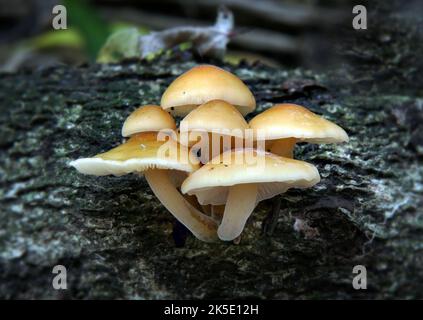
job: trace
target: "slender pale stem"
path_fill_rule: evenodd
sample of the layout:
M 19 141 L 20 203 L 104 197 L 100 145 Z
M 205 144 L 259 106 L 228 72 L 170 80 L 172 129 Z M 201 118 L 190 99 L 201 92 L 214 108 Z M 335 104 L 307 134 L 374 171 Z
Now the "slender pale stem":
M 257 184 L 241 184 L 239 185 L 231 186 L 229 190 L 223 218 L 217 232 L 220 239 L 226 241 L 232 240 L 239 236 L 242 232 L 246 222 L 256 206 L 257 190 Z
M 145 177 L 152 190 L 156 196 L 167 209 L 199 239 L 206 242 L 210 242 L 217 241 L 217 224 L 209 217 L 205 215 L 188 203 L 172 183 L 166 170 L 154 169 L 145 171 Z
M 271 146 L 271 150 L 270 151 L 275 154 L 280 156 L 289 158 L 293 158 L 293 152 L 297 139 L 293 138 L 285 138 L 283 139 L 279 139 L 274 141 Z

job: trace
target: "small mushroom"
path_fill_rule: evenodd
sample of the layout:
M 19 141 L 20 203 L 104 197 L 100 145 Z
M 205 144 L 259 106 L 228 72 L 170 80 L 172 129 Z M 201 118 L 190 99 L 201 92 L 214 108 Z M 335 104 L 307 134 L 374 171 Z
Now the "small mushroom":
M 259 139 L 258 131 L 261 131 L 261 139 L 266 139 L 266 150 L 278 155 L 291 158 L 293 157 L 293 151 L 294 147 L 297 142 L 305 142 L 321 144 L 326 143 L 334 143 L 347 142 L 349 139 L 347 133 L 340 127 L 332 122 L 317 115 L 306 108 L 295 104 L 278 104 L 257 115 L 249 122 L 250 128 L 254 130 L 255 134 L 255 139 Z
M 189 175 L 180 188 L 184 194 L 196 195 L 200 204 L 222 205 L 226 203 L 222 221 L 217 231 L 220 239 L 227 241 L 233 240 L 240 235 L 248 218 L 258 202 L 285 192 L 290 188 L 309 188 L 320 181 L 319 173 L 313 165 L 305 162 L 282 157 L 259 150 L 238 149 L 228 151 L 218 156 L 220 161 L 213 160 Z
M 162 107 L 155 105 L 145 105 L 138 108 L 129 115 L 125 121 L 122 127 L 122 137 L 128 137 L 134 134 L 144 132 L 157 132 L 164 129 L 176 130 L 176 125 L 175 121 L 172 116 L 168 113 L 163 111 Z
M 174 118 L 169 113 L 165 112 L 160 106 L 154 105 L 145 105 L 138 108 L 129 115 L 123 124 L 121 132 L 123 137 L 129 137 L 137 134 L 140 139 L 140 133 L 144 133 L 146 140 L 151 140 L 151 137 L 155 137 L 158 141 L 157 133 L 163 130 L 165 133 L 162 138 L 169 137 L 176 141 L 178 136 L 177 127 Z M 183 171 L 170 171 L 170 177 L 174 183 L 174 185 L 179 187 L 188 175 Z
M 180 143 L 188 145 L 201 152 L 200 159 L 201 163 L 206 163 L 211 159 L 224 151 L 235 148 L 236 144 L 243 148 L 243 143 L 244 131 L 249 128 L 247 123 L 239 111 L 232 105 L 222 100 L 212 100 L 198 107 L 189 113 L 180 123 Z M 198 143 L 193 146 L 196 141 Z M 200 141 L 197 140 L 201 137 Z
M 190 161 L 187 148 L 172 140 L 168 141 L 158 141 L 156 132 L 149 131 L 139 132 L 142 130 L 150 130 L 173 129 L 174 122 L 168 120 L 169 114 L 159 107 L 150 106 L 144 109 L 139 109 L 129 116 L 122 131 L 124 136 L 134 132 L 138 132 L 131 135 L 128 141 L 108 151 L 89 158 L 84 158 L 73 161 L 69 164 L 82 173 L 99 176 L 110 175 L 118 176 L 130 173 L 144 173 L 145 177 L 153 192 L 165 207 L 200 240 L 209 242 L 217 240 L 216 232 L 217 226 L 214 220 L 203 214 L 187 202 L 172 182 L 170 173 L 176 171 L 191 173 L 198 168 L 198 163 Z M 154 119 L 155 123 L 146 123 Z
M 205 103 L 211 100 L 220 99 L 228 102 L 235 106 L 241 113 L 244 116 L 253 111 L 256 107 L 255 99 L 252 93 L 249 89 L 238 77 L 231 73 L 218 67 L 210 65 L 201 65 L 193 68 L 181 75 L 171 83 L 164 93 L 161 99 L 161 105 L 164 110 L 171 110 L 172 115 L 185 116 L 196 107 Z

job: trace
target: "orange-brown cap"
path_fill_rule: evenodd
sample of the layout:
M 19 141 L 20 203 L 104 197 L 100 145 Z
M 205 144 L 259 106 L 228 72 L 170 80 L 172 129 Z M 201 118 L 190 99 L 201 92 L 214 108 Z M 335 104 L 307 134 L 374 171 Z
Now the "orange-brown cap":
M 241 137 L 243 138 L 244 130 L 248 128 L 248 124 L 238 110 L 234 106 L 227 102 L 222 100 L 213 100 L 201 105 L 189 113 L 180 123 L 180 130 L 195 131 L 205 131 L 214 133 L 231 135 Z
M 240 112 L 244 116 L 254 110 L 256 106 L 255 98 L 247 86 L 235 75 L 218 67 L 210 65 L 201 65 L 193 68 L 183 74 L 171 83 L 164 93 L 161 99 L 161 106 L 166 110 L 170 110 L 177 115 L 184 116 L 197 106 L 205 103 L 211 100 L 220 99 L 228 102 L 237 107 Z
M 262 130 L 263 136 L 267 140 L 290 138 L 296 138 L 301 141 L 305 141 L 315 143 L 332 143 L 347 142 L 349 139 L 347 133 L 340 127 L 334 123 L 319 116 L 302 106 L 294 104 L 277 104 L 254 117 L 249 123 L 251 129 L 255 130 L 256 136 L 258 135 L 258 130 Z
M 122 131 L 122 136 L 127 137 L 137 133 L 155 131 L 159 131 L 163 129 L 169 129 L 176 130 L 176 124 L 173 118 L 169 113 L 164 110 L 159 106 L 155 105 L 146 105 L 138 108 L 130 114 L 123 124 Z
M 126 142 L 108 151 L 89 158 L 81 158 L 70 162 L 70 165 L 76 168 L 80 173 L 99 176 L 108 175 L 113 175 L 118 176 L 136 172 L 140 173 L 152 169 L 164 169 L 191 172 L 199 168 L 198 162 L 191 161 L 186 147 L 180 145 L 176 142 L 169 142 L 157 141 L 154 136 L 149 137 L 134 135 Z

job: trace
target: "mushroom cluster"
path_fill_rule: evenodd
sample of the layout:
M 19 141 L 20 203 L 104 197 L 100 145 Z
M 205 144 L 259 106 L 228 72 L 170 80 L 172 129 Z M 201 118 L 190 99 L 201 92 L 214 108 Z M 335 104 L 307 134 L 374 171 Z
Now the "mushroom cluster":
M 78 159 L 69 163 L 81 173 L 99 176 L 104 175 L 143 174 L 155 195 L 168 210 L 200 240 L 208 242 L 220 240 L 231 241 L 240 236 L 249 217 L 259 202 L 286 192 L 289 188 L 310 188 L 320 181 L 318 170 L 310 163 L 293 159 L 293 150 L 297 142 L 320 143 L 338 143 L 348 141 L 348 136 L 342 128 L 301 106 L 292 104 L 278 104 L 257 115 L 248 123 L 244 117 L 256 109 L 256 101 L 251 91 L 239 78 L 227 71 L 211 65 L 199 65 L 176 78 L 162 95 L 160 106 L 152 105 L 141 106 L 128 116 L 122 127 L 122 136 L 127 138 L 126 142 L 108 151 L 89 158 Z M 178 129 L 173 116 L 183 117 Z

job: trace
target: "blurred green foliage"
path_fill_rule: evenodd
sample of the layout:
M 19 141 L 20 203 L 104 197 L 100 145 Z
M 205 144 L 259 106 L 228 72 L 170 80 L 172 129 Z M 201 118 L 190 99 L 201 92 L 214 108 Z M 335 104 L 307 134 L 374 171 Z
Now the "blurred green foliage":
M 66 6 L 69 20 L 68 24 L 77 29 L 84 43 L 88 55 L 91 60 L 94 60 L 111 32 L 108 25 L 99 17 L 97 13 L 86 1 L 78 0 L 64 0 L 64 5 Z
M 91 62 L 95 61 L 101 63 L 116 63 L 128 58 L 140 57 L 140 38 L 150 32 L 149 28 L 128 23 L 122 21 L 116 22 L 106 22 L 99 15 L 95 7 L 90 5 L 90 3 L 83 0 L 64 0 L 63 2 L 67 9 L 68 19 L 68 29 L 62 30 L 47 31 L 20 43 L 14 49 L 13 53 L 42 50 L 55 50 L 59 48 L 71 48 L 83 53 Z M 166 50 L 159 50 L 149 55 L 145 58 L 148 62 L 162 55 L 172 55 L 174 52 L 174 48 Z M 193 50 L 193 44 L 190 42 L 185 42 L 178 45 L 177 49 L 181 51 L 186 51 Z M 230 56 L 226 55 L 226 61 L 236 64 L 240 60 L 240 56 Z
M 76 29 L 71 27 L 65 30 L 61 30 L 58 32 L 55 30 L 46 32 L 30 40 L 30 45 L 36 49 L 50 48 L 55 47 L 61 46 L 68 47 L 82 48 L 84 45 L 84 40 Z
M 108 63 L 117 62 L 127 58 L 135 57 L 139 55 L 139 46 L 140 32 L 135 28 L 124 28 L 126 29 L 119 30 L 110 35 L 107 40 L 103 47 L 101 48 L 97 58 L 97 62 L 104 63 Z

